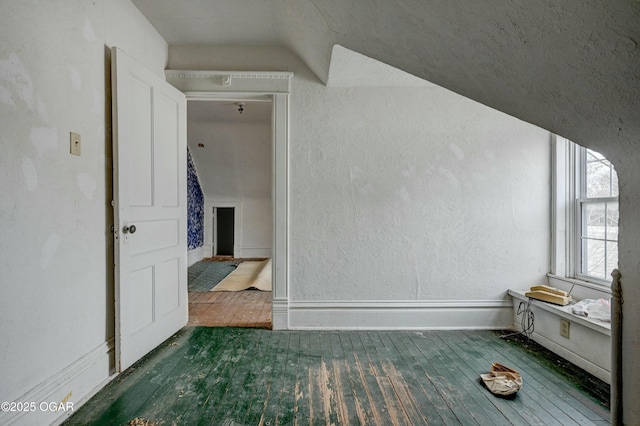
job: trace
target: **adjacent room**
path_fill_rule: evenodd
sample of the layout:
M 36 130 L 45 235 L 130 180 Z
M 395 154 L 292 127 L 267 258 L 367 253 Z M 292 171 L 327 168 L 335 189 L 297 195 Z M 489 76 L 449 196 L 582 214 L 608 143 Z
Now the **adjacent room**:
M 269 97 L 251 97 L 246 96 L 215 101 L 189 101 L 187 109 L 187 142 L 189 149 L 188 177 L 189 235 L 189 325 L 226 326 L 271 327 L 272 271 L 271 264 L 273 231 L 272 198 L 272 103 Z

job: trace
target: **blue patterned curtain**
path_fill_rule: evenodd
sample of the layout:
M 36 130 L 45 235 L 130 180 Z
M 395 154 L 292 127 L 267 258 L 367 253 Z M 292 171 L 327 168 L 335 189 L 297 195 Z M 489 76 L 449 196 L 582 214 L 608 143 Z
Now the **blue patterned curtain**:
M 198 179 L 197 173 L 189 150 L 187 148 L 187 179 L 188 201 L 188 249 L 192 250 L 202 246 L 204 241 L 204 195 Z

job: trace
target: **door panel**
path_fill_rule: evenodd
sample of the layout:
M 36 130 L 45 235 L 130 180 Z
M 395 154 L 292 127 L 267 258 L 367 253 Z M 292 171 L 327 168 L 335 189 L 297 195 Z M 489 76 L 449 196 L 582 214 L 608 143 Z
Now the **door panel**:
M 183 94 L 124 54 L 121 50 L 114 48 L 112 54 L 114 185 L 115 246 L 116 306 L 116 358 L 118 370 L 124 370 L 186 324 L 188 317 L 187 305 L 186 186 L 186 102 Z
M 144 238 L 137 238 L 131 237 L 129 250 L 131 255 L 137 255 L 157 251 L 166 248 L 174 247 L 179 244 L 180 237 L 179 232 L 179 221 L 174 219 L 166 220 L 154 220 L 146 221 L 139 219 L 135 222 L 136 228 L 136 235 L 144 236 Z

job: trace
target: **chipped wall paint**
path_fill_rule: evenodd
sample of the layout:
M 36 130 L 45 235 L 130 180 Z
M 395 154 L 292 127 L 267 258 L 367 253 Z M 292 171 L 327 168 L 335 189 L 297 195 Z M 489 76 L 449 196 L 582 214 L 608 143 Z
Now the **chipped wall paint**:
M 38 182 L 38 178 L 37 171 L 33 162 L 30 158 L 26 157 L 22 157 L 22 171 L 24 179 L 25 185 L 28 191 L 33 191 L 36 189 Z
M 78 70 L 74 68 L 70 68 L 69 73 L 70 71 L 70 75 L 69 75 L 73 89 L 76 90 L 80 90 L 82 87 L 82 78 Z
M 57 253 L 59 249 L 61 241 L 60 237 L 55 232 L 48 237 L 43 246 L 40 260 L 40 264 L 43 269 L 49 268 L 52 264 L 54 257 Z
M 9 54 L 8 58 L 0 59 L 0 79 L 6 91 L 11 92 L 9 104 L 13 105 L 17 105 L 18 100 L 22 101 L 31 109 L 34 103 L 33 86 L 29 75 L 22 61 L 15 52 Z
M 58 148 L 58 137 L 57 130 L 52 128 L 41 127 L 31 129 L 30 135 L 30 139 L 37 152 L 39 157 L 41 157 L 47 153 L 47 152 L 54 151 Z
M 187 200 L 188 230 L 187 234 L 188 242 L 188 249 L 192 250 L 203 246 L 204 240 L 204 195 L 202 191 L 195 166 L 189 148 L 187 151 Z
M 76 179 L 76 182 L 78 187 L 84 196 L 88 200 L 92 200 L 94 196 L 96 189 L 97 185 L 95 179 L 90 175 L 86 173 L 79 173 Z

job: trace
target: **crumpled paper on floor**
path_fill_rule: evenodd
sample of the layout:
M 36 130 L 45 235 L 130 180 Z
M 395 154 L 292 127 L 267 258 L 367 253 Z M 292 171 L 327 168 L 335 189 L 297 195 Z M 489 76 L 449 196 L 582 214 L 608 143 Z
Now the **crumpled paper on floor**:
M 493 362 L 491 368 L 490 373 L 479 375 L 485 385 L 493 394 L 506 396 L 517 393 L 521 388 L 523 384 L 522 378 L 518 371 L 505 366 L 499 363 Z

